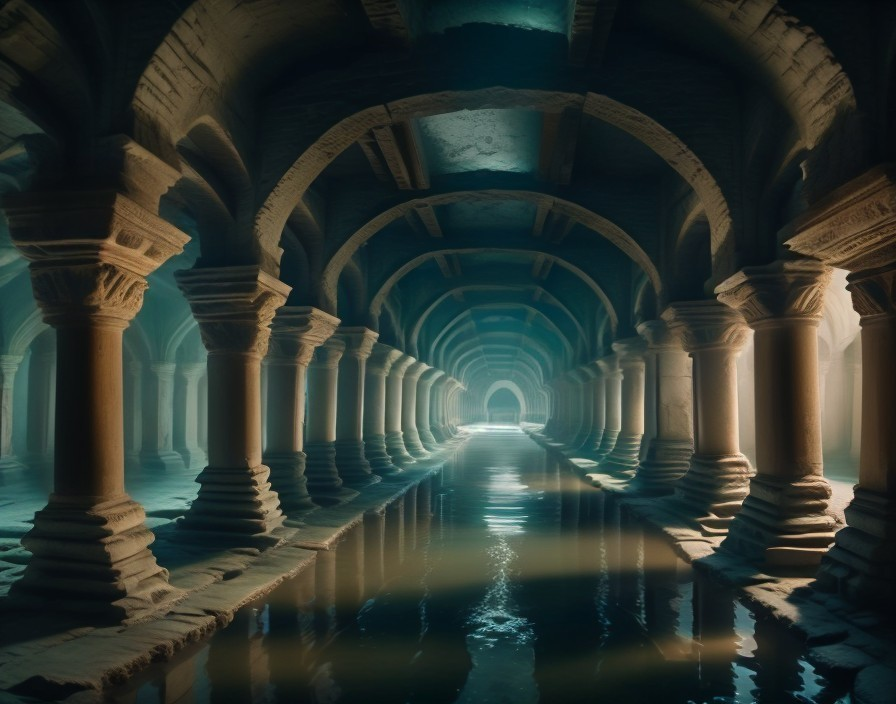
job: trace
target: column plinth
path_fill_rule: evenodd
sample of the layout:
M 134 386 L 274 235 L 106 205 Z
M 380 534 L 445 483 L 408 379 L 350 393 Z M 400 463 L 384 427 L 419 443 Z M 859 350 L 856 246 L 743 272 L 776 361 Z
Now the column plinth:
M 404 376 L 408 368 L 415 362 L 414 358 L 403 354 L 393 364 L 386 380 L 385 437 L 387 451 L 394 465 L 403 468 L 416 462 L 415 458 L 410 454 L 405 446 L 402 429 L 403 385 Z
M 345 502 L 357 496 L 358 492 L 345 486 L 340 476 L 336 462 L 337 395 L 339 362 L 345 350 L 345 342 L 331 337 L 314 351 L 308 370 L 308 388 L 309 410 L 305 448 L 306 456 L 306 472 L 309 493 L 317 504 L 326 506 Z
M 621 418 L 619 434 L 612 450 L 600 464 L 600 471 L 616 473 L 633 477 L 640 462 L 640 452 L 644 429 L 644 380 L 645 376 L 644 343 L 639 337 L 614 342 L 612 346 L 616 354 L 622 375 L 621 386 Z
M 46 322 L 56 329 L 57 353 L 54 488 L 46 507 L 35 515 L 34 526 L 21 542 L 33 555 L 21 579 L 11 587 L 10 597 L 30 605 L 72 611 L 93 619 L 119 621 L 147 616 L 179 593 L 167 583 L 167 571 L 158 566 L 148 547 L 155 537 L 146 527 L 144 509 L 126 494 L 124 483 L 122 333 L 142 306 L 147 275 L 183 249 L 188 237 L 124 196 L 111 192 L 30 194 L 5 202 L 13 242 L 30 262 L 32 288 Z
M 434 368 L 429 368 L 421 375 L 418 387 L 418 393 L 416 413 L 416 424 L 421 443 L 427 451 L 435 452 L 439 449 L 437 441 L 431 429 L 431 406 L 432 400 L 431 393 L 434 383 L 444 375 L 444 371 Z
M 617 358 L 614 353 L 597 361 L 605 382 L 605 426 L 603 431 L 600 445 L 594 454 L 594 459 L 599 462 L 603 461 L 613 450 L 620 433 L 622 411 L 621 402 L 621 394 L 622 372 L 619 367 Z
M 338 329 L 335 337 L 345 343 L 345 351 L 339 363 L 336 441 L 336 462 L 340 476 L 348 487 L 362 487 L 380 481 L 380 476 L 374 473 L 366 457 L 363 437 L 366 364 L 379 334 L 364 327 Z
M 365 384 L 363 428 L 363 437 L 366 457 L 373 472 L 380 476 L 388 476 L 401 473 L 401 469 L 393 463 L 386 446 L 386 430 L 385 426 L 386 410 L 386 381 L 394 362 L 401 357 L 401 351 L 377 342 L 367 362 Z
M 818 371 L 817 327 L 823 310 L 823 294 L 830 277 L 830 269 L 815 261 L 780 261 L 764 267 L 748 267 L 719 286 L 716 293 L 722 302 L 741 311 L 754 332 L 757 472 L 750 482 L 750 491 L 722 547 L 772 566 L 789 567 L 817 566 L 833 540 L 834 520 L 827 510 L 831 489 L 823 476 Z
M 858 481 L 853 499 L 845 511 L 846 527 L 836 533 L 834 545 L 823 559 L 816 579 L 819 588 L 837 592 L 853 602 L 893 613 L 896 609 L 892 595 L 896 590 L 896 409 L 896 376 L 893 372 L 893 361 L 896 357 L 896 238 L 892 237 L 896 223 L 896 168 L 889 165 L 876 167 L 845 186 L 797 221 L 797 235 L 785 244 L 793 250 L 819 258 L 827 264 L 849 270 L 848 284 L 854 307 L 861 317 L 861 420 Z
M 402 382 L 402 403 L 401 410 L 402 436 L 407 452 L 416 459 L 425 459 L 429 457 L 429 453 L 422 445 L 416 423 L 417 395 L 419 381 L 421 376 L 430 367 L 424 363 L 415 360 L 406 368 Z
M 695 447 L 686 473 L 674 484 L 674 494 L 686 517 L 707 534 L 724 534 L 748 492 L 752 468 L 747 458 L 740 452 L 738 422 L 736 358 L 749 338 L 749 330 L 740 314 L 715 300 L 673 303 L 662 316 L 693 358 L 693 376 Z
M 674 483 L 688 471 L 694 450 L 693 427 L 692 362 L 683 347 L 679 336 L 672 333 L 665 321 L 651 321 L 638 326 L 639 333 L 647 340 L 649 353 L 654 356 L 656 370 L 655 415 L 656 435 L 649 443 L 646 456 L 637 470 L 635 484 L 643 492 L 656 495 L 672 493 Z
M 264 463 L 270 467 L 270 483 L 279 496 L 282 510 L 290 515 L 307 513 L 317 507 L 309 493 L 307 485 L 304 434 L 307 370 L 315 349 L 328 340 L 338 326 L 339 320 L 320 310 L 310 307 L 284 306 L 278 310 L 273 323 L 268 357 L 267 442 L 263 455 Z
M 176 272 L 176 280 L 193 310 L 208 357 L 208 464 L 195 480 L 200 484 L 199 494 L 180 523 L 180 528 L 208 535 L 217 534 L 232 540 L 236 537 L 264 538 L 281 525 L 284 519 L 276 492 L 271 489 L 268 467 L 262 463 L 260 365 L 268 347 L 271 321 L 289 292 L 288 286 L 254 266 L 195 269 Z

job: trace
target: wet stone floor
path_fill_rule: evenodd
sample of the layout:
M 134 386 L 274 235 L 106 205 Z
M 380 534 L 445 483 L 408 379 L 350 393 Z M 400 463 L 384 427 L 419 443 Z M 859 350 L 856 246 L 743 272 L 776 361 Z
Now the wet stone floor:
M 576 702 L 768 702 L 847 702 L 848 683 L 828 682 L 804 660 L 801 645 L 773 622 L 757 618 L 718 586 L 694 584 L 689 570 L 664 545 L 601 529 L 611 509 L 600 491 L 584 485 L 517 428 L 481 428 L 458 452 L 431 493 L 432 516 L 418 502 L 405 501 L 400 531 L 387 513 L 385 529 L 349 541 L 315 569 L 283 585 L 262 602 L 243 608 L 228 627 L 108 695 L 111 701 L 144 704 L 226 702 L 318 703 L 513 704 Z

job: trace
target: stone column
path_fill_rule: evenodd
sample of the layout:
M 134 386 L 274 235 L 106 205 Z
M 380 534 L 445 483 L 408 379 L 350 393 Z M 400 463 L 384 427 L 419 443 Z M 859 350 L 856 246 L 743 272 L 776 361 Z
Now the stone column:
M 56 329 L 57 351 L 54 488 L 46 507 L 36 513 L 32 530 L 21 541 L 33 555 L 20 580 L 12 586 L 11 596 L 24 601 L 116 621 L 153 613 L 172 593 L 165 570 L 159 567 L 148 547 L 155 537 L 146 527 L 144 509 L 126 494 L 124 485 L 122 333 L 142 306 L 147 275 L 183 249 L 188 237 L 126 197 L 110 191 L 21 195 L 5 202 L 13 242 L 30 262 L 32 287 L 46 322 Z
M 377 342 L 367 362 L 364 398 L 363 434 L 366 457 L 373 472 L 381 476 L 398 475 L 402 470 L 393 463 L 387 450 L 385 430 L 386 406 L 386 380 L 395 361 L 401 357 L 401 351 Z
M 207 350 L 208 396 L 208 465 L 195 480 L 201 485 L 197 496 L 180 525 L 183 529 L 243 538 L 252 537 L 254 542 L 266 542 L 265 536 L 282 524 L 283 518 L 278 497 L 269 482 L 269 468 L 262 463 L 261 392 L 261 361 L 267 351 L 270 334 L 270 324 L 276 311 L 286 299 L 290 287 L 254 266 L 186 269 L 175 274 L 178 285 L 188 301 L 199 326 L 202 339 Z
M 856 603 L 895 613 L 893 594 L 896 590 L 896 375 L 893 368 L 896 357 L 896 240 L 893 235 L 896 219 L 896 169 L 891 165 L 875 168 L 839 189 L 796 222 L 797 235 L 785 244 L 793 250 L 819 258 L 827 264 L 849 270 L 848 284 L 854 308 L 861 315 L 861 379 L 853 393 L 861 399 L 861 423 L 859 447 L 859 480 L 853 498 L 846 510 L 846 527 L 836 533 L 834 545 L 823 559 L 816 580 L 821 588 L 838 592 Z
M 605 424 L 600 445 L 594 454 L 594 460 L 601 461 L 607 457 L 614 448 L 620 432 L 622 417 L 621 394 L 622 372 L 618 364 L 618 359 L 614 353 L 596 361 L 602 373 L 605 389 Z
M 39 469 L 50 468 L 52 464 L 53 432 L 53 414 L 55 403 L 55 334 L 48 331 L 43 333 L 32 343 L 29 370 L 28 406 L 26 436 L 26 462 L 30 467 Z
M 424 459 L 429 457 L 429 453 L 422 445 L 416 423 L 417 394 L 420 377 L 430 367 L 424 363 L 416 360 L 406 369 L 402 383 L 402 435 L 406 449 L 415 459 Z
M 656 430 L 655 437 L 650 441 L 645 459 L 641 462 L 636 475 L 636 483 L 639 489 L 649 494 L 664 494 L 673 492 L 673 484 L 687 472 L 694 449 L 693 428 L 693 394 L 692 361 L 682 346 L 680 336 L 672 333 L 665 321 L 649 321 L 638 326 L 638 331 L 647 342 L 655 363 L 654 423 Z
M 603 371 L 595 361 L 591 366 L 595 377 L 591 380 L 589 392 L 592 404 L 592 427 L 591 432 L 584 444 L 582 450 L 586 455 L 592 456 L 599 451 L 606 424 L 606 382 Z
M 447 427 L 445 412 L 446 401 L 445 397 L 450 377 L 443 375 L 435 380 L 431 392 L 431 415 L 430 429 L 436 442 L 440 444 L 446 442 L 450 437 Z
M 205 452 L 199 446 L 198 424 L 199 402 L 199 382 L 206 369 L 206 364 L 202 362 L 183 362 L 178 365 L 176 376 L 179 381 L 179 392 L 175 395 L 180 404 L 180 424 L 176 424 L 174 431 L 176 451 L 182 456 L 185 467 L 190 468 L 202 467 L 206 463 L 207 459 Z
M 616 354 L 622 374 L 621 387 L 621 420 L 619 433 L 612 451 L 600 464 L 600 471 L 621 473 L 633 477 L 640 461 L 640 451 L 644 428 L 645 375 L 644 342 L 639 338 L 630 338 L 614 342 L 612 346 Z
M 174 388 L 175 362 L 155 362 L 150 363 L 149 372 L 150 383 L 144 387 L 143 399 L 144 403 L 143 412 L 144 426 L 140 459 L 142 467 L 149 471 L 175 471 L 184 469 L 184 462 L 182 457 L 174 451 L 173 439 Z
M 306 457 L 304 450 L 304 431 L 307 369 L 316 348 L 328 340 L 338 326 L 339 320 L 320 310 L 310 307 L 284 306 L 278 310 L 273 322 L 270 347 L 267 359 L 268 381 L 267 443 L 263 455 L 264 463 L 270 467 L 270 481 L 273 489 L 278 493 L 282 510 L 288 513 L 301 513 L 316 508 L 307 488 Z
M 363 327 L 351 328 L 338 328 L 335 337 L 345 343 L 345 351 L 339 364 L 336 439 L 336 461 L 340 477 L 348 486 L 361 487 L 380 481 L 380 477 L 372 473 L 370 464 L 365 455 L 365 447 L 362 437 L 364 417 L 365 370 L 367 360 L 378 337 L 378 333 Z
M 695 450 L 686 473 L 674 486 L 676 499 L 684 508 L 686 518 L 708 534 L 724 534 L 747 493 L 752 469 L 746 457 L 740 453 L 739 442 L 736 357 L 749 339 L 749 331 L 740 314 L 712 299 L 688 302 L 673 303 L 662 315 L 674 334 L 679 336 L 693 360 L 693 375 Z
M 421 442 L 426 450 L 433 452 L 439 450 L 438 445 L 431 428 L 431 391 L 436 380 L 444 376 L 444 371 L 434 368 L 428 368 L 421 377 L 418 388 L 416 415 L 416 423 Z
M 747 267 L 716 288 L 720 301 L 741 311 L 754 332 L 757 474 L 751 479 L 749 493 L 722 547 L 769 565 L 789 567 L 818 564 L 832 542 L 835 520 L 827 511 L 831 490 L 823 475 L 818 375 L 817 327 L 823 311 L 823 295 L 831 274 L 828 268 L 815 261 L 778 261 L 763 267 Z
M 13 442 L 14 381 L 17 371 L 22 360 L 22 356 L 5 354 L 0 356 L 0 471 L 19 467 L 20 464 L 13 454 Z
M 403 354 L 393 363 L 386 381 L 385 436 L 387 451 L 393 463 L 400 468 L 413 464 L 416 460 L 408 452 L 405 446 L 402 431 L 403 381 L 405 373 L 409 366 L 415 362 L 414 358 Z
M 452 378 L 450 388 L 446 395 L 446 415 L 449 432 L 452 438 L 458 435 L 457 420 L 458 422 L 458 401 L 460 394 L 466 388 L 457 380 Z
M 345 350 L 345 342 L 332 337 L 315 350 L 308 370 L 308 414 L 306 450 L 306 474 L 308 481 L 308 489 L 316 504 L 325 506 L 341 503 L 357 496 L 358 492 L 344 486 L 336 464 L 336 434 L 338 371 L 339 362 Z
M 591 436 L 593 420 L 593 402 L 591 396 L 591 383 L 596 375 L 588 366 L 577 369 L 573 372 L 575 396 L 574 394 L 577 422 L 574 424 L 578 426 L 576 433 L 571 443 L 571 448 L 576 452 L 585 448 L 587 441 Z

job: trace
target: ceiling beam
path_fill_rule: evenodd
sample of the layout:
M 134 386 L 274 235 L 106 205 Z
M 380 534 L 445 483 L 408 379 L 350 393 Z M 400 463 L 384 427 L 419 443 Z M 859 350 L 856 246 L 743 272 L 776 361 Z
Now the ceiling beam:
M 541 200 L 538 204 L 532 230 L 532 236 L 537 238 L 542 236 L 543 234 L 545 223 L 553 205 L 553 202 L 548 200 Z
M 442 274 L 445 279 L 449 279 L 454 276 L 453 272 L 446 259 L 444 255 L 438 254 L 434 258 Z
M 410 44 L 410 32 L 406 21 L 401 11 L 400 3 L 396 0 L 361 0 L 362 6 L 373 29 L 382 36 L 396 42 L 406 45 Z
M 379 158 L 388 169 L 397 187 L 401 190 L 421 190 L 430 188 L 429 174 L 420 148 L 416 127 L 409 122 L 405 121 L 373 128 L 370 133 L 379 151 Z M 373 165 L 374 173 L 378 173 L 378 168 Z
M 442 238 L 443 234 L 435 209 L 427 203 L 427 204 L 416 205 L 413 209 L 426 231 L 432 238 Z
M 541 143 L 539 159 L 539 176 L 543 180 L 561 185 L 568 185 L 571 181 L 582 117 L 581 109 L 574 108 L 566 108 L 561 113 L 545 113 L 542 124 Z
M 611 27 L 613 23 L 619 0 L 575 0 L 568 33 L 568 43 L 569 47 L 568 58 L 570 64 L 583 67 L 589 59 L 590 54 L 592 64 L 599 65 L 602 61 Z

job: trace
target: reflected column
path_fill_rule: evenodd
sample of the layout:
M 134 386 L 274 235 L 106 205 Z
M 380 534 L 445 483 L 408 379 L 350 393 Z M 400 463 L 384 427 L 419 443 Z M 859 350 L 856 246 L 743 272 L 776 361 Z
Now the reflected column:
M 272 487 L 279 495 L 282 510 L 288 513 L 301 513 L 315 508 L 307 487 L 304 435 L 307 369 L 315 350 L 332 335 L 339 323 L 338 319 L 320 310 L 310 307 L 284 306 L 277 311 L 272 327 L 270 350 L 267 358 L 268 370 L 268 382 L 267 445 L 264 451 L 264 462 L 271 468 L 270 479 Z
M 754 332 L 757 473 L 750 481 L 749 493 L 722 547 L 768 564 L 789 568 L 818 564 L 833 540 L 835 521 L 827 510 L 831 489 L 823 474 L 818 376 L 817 328 L 823 311 L 824 291 L 831 277 L 830 269 L 814 260 L 780 261 L 761 267 L 747 267 L 716 288 L 721 301 L 741 311 Z
M 435 382 L 445 374 L 441 369 L 429 368 L 421 376 L 418 388 L 416 415 L 416 423 L 421 442 L 426 450 L 434 452 L 439 449 L 436 439 L 430 427 L 432 415 L 431 410 L 431 391 Z
M 403 468 L 417 461 L 408 452 L 405 446 L 402 432 L 403 386 L 403 379 L 408 367 L 415 362 L 414 358 L 403 354 L 394 361 L 386 380 L 385 440 L 388 453 L 394 465 Z
M 417 390 L 420 377 L 430 367 L 424 363 L 415 360 L 406 368 L 402 382 L 402 402 L 401 411 L 402 435 L 406 449 L 415 459 L 423 459 L 428 458 L 429 454 L 420 442 L 420 437 L 416 425 Z

